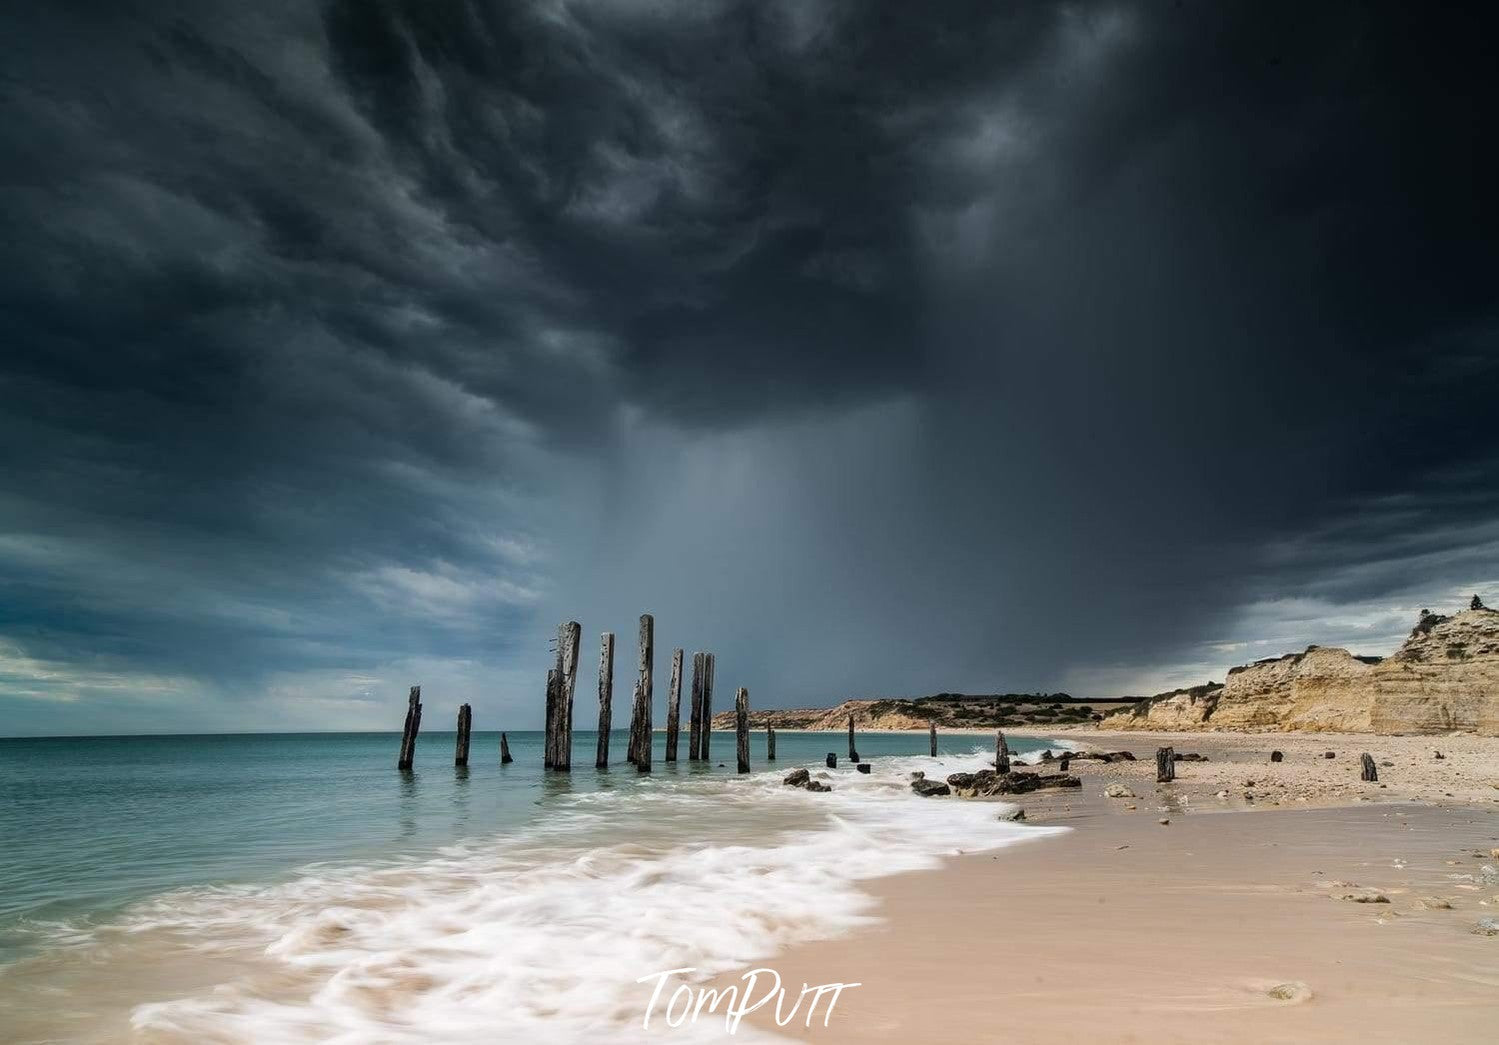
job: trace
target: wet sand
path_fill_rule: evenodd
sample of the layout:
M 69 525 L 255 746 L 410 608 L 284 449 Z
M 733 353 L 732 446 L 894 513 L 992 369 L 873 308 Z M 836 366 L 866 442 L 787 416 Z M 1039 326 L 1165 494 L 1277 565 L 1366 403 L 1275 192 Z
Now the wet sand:
M 1104 750 L 1133 749 L 1137 763 L 1073 762 L 1084 788 L 1021 796 L 1029 821 L 1071 825 L 1072 832 L 996 853 L 958 857 L 942 870 L 871 882 L 885 921 L 869 931 L 797 948 L 766 963 L 792 984 L 856 981 L 864 986 L 844 993 L 829 1027 L 779 1028 L 780 1035 L 830 1042 L 920 1040 L 1051 1042 L 1077 1037 L 1094 1042 L 1493 1041 L 1499 1024 L 1499 939 L 1470 932 L 1480 917 L 1499 917 L 1499 884 L 1479 884 L 1499 839 L 1499 741 L 1491 739 L 1209 735 L 1163 738 L 1178 750 L 1206 753 L 1209 763 L 1178 763 L 1178 782 L 1156 786 L 1152 753 L 1162 738 L 1145 734 L 1103 735 L 1091 732 L 1077 738 Z M 1357 782 L 1357 755 L 1365 749 L 1387 757 L 1385 788 Z M 1108 783 L 1123 783 L 1138 798 L 1103 797 Z M 1286 763 L 1268 764 L 1271 747 L 1286 752 Z M 1377 895 L 1388 903 L 1362 903 L 1342 897 Z M 1290 1001 L 1268 993 L 1283 983 Z

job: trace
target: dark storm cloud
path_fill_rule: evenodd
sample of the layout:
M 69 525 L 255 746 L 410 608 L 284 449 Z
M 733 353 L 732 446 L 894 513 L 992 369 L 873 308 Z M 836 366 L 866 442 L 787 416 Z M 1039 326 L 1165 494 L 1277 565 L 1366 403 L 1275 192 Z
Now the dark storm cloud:
M 1490 18 L 1392 5 L 517 3 L 53 6 L 5 15 L 0 417 L 0 699 L 38 729 L 59 728 L 66 699 L 112 726 L 362 724 L 413 673 L 525 709 L 548 622 L 564 615 L 625 632 L 642 607 L 682 629 L 661 644 L 710 645 L 768 702 L 910 689 L 1129 685 L 1163 662 L 1210 669 L 1215 653 L 1317 625 L 1272 607 L 1300 597 L 1324 609 L 1442 595 L 1496 576 L 1493 553 L 1496 225 Z

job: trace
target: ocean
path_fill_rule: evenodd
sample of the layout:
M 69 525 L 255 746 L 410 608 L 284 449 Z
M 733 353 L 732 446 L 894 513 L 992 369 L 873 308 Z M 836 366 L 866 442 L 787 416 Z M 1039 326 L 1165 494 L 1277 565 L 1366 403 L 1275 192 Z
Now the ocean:
M 593 768 L 596 733 L 575 733 L 571 774 L 543 771 L 540 732 L 509 733 L 514 764 L 499 765 L 498 733 L 474 732 L 468 769 L 454 769 L 452 732 L 428 731 L 419 740 L 414 773 L 394 769 L 399 734 L 367 733 L 0 739 L 0 1040 L 114 1041 L 133 1034 L 152 1041 L 366 1042 L 634 1040 L 649 990 L 636 980 L 661 970 L 692 967 L 703 977 L 763 960 L 790 944 L 858 928 L 874 916 L 863 880 L 933 866 L 946 854 L 999 848 L 1057 830 L 999 821 L 995 803 L 922 800 L 907 787 L 913 769 L 935 776 L 982 767 L 993 754 L 986 736 L 947 734 L 933 760 L 924 734 L 859 734 L 857 745 L 874 772 L 853 771 L 842 734 L 778 732 L 778 761 L 766 763 L 763 732 L 752 738 L 752 774 L 734 773 L 733 734 L 715 733 L 709 763 L 664 763 L 664 737 L 657 733 L 654 772 L 644 776 L 622 761 L 627 735 L 612 733 L 610 769 Z M 827 795 L 783 787 L 781 776 L 800 766 L 821 772 L 826 751 L 840 755 Z M 1039 752 L 1047 742 L 1018 740 L 1016 752 Z

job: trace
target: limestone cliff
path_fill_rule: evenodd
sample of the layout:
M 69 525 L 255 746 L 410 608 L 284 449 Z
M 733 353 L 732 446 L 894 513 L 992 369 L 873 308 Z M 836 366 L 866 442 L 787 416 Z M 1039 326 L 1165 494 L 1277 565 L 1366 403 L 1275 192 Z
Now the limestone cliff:
M 1419 732 L 1472 731 L 1487 735 L 1499 735 L 1499 612 L 1479 607 L 1448 616 L 1425 615 L 1402 647 L 1379 666 L 1375 679 L 1375 692 L 1372 722 L 1375 732 Z
M 1448 617 L 1426 613 L 1403 645 L 1389 658 L 1357 657 L 1342 649 L 1311 647 L 1304 652 L 1232 669 L 1223 685 L 1212 684 L 1161 695 L 1109 716 L 1100 725 L 1106 729 L 1179 730 L 1183 729 L 1408 733 L 1467 731 L 1499 736 L 1499 613 L 1482 607 L 1475 598 L 1475 607 Z

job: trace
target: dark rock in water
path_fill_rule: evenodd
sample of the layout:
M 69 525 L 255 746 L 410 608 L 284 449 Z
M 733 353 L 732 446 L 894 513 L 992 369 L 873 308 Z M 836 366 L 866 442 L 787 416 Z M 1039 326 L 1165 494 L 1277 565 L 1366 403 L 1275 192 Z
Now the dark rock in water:
M 910 780 L 920 780 L 925 778 L 925 774 L 924 771 L 913 771 L 910 775 Z
M 965 789 L 974 787 L 975 774 L 960 772 L 951 774 L 946 779 L 946 783 L 955 788 Z M 984 772 L 986 772 L 993 773 L 992 769 Z
M 783 784 L 789 786 L 806 786 L 811 778 L 808 769 L 802 768 L 793 771 L 783 779 Z
M 1024 808 L 1016 808 L 1016 809 L 999 813 L 996 819 L 1002 822 L 1022 822 L 1026 820 L 1026 814 Z
M 826 764 L 827 768 L 836 768 L 837 764 L 837 757 L 835 753 L 829 752 L 826 756 Z
M 1053 761 L 1055 757 L 1049 748 L 1042 753 L 1042 761 Z
M 829 792 L 833 789 L 828 785 L 814 780 L 807 783 L 805 789 L 810 792 L 823 793 Z
M 1283 752 L 1276 750 L 1271 752 L 1270 757 L 1270 761 L 1273 763 L 1279 763 L 1283 761 Z
M 924 797 L 945 796 L 951 793 L 948 784 L 930 780 L 923 779 L 912 782 L 911 787 L 915 793 Z
M 867 774 L 871 773 L 872 769 L 871 765 L 868 763 L 859 763 L 856 767 L 857 771 L 861 773 Z

